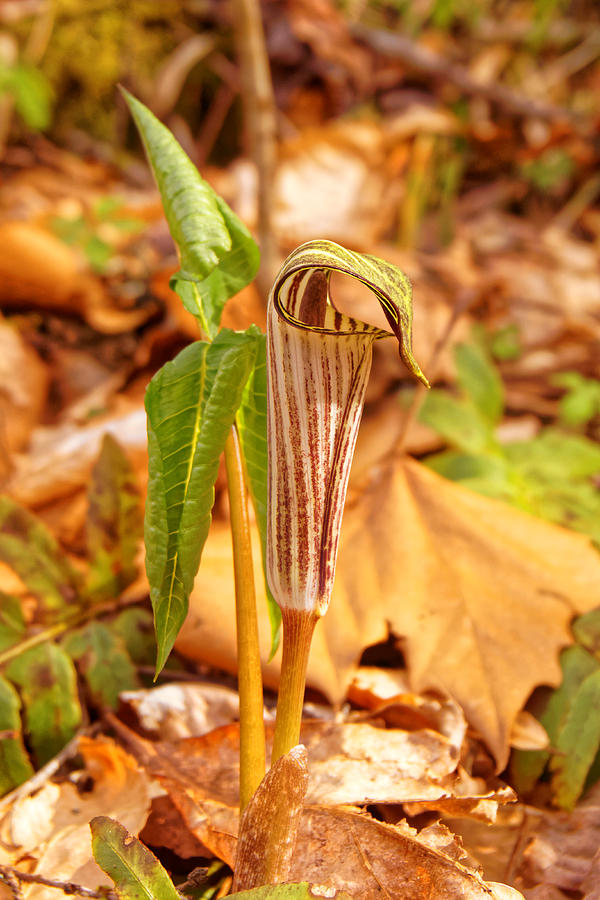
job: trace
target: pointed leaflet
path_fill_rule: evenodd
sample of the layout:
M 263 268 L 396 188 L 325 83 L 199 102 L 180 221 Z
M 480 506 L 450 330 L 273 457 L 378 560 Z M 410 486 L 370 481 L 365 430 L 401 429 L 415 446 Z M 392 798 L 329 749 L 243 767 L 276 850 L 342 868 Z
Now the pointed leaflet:
M 263 562 L 263 569 L 266 575 L 268 482 L 267 469 L 267 379 L 266 356 L 266 337 L 261 334 L 257 341 L 257 354 L 254 368 L 245 388 L 242 400 L 236 419 L 244 458 L 251 496 L 260 536 Z M 271 658 L 275 653 L 279 643 L 280 634 L 281 612 L 271 593 L 265 577 L 266 600 L 271 628 Z
M 269 382 L 268 437 L 269 446 L 268 581 L 280 607 L 314 611 L 321 616 L 327 610 L 333 582 L 340 525 L 351 463 L 371 364 L 373 340 L 388 336 L 387 332 L 337 312 L 328 293 L 331 271 L 346 273 L 367 285 L 374 292 L 398 341 L 402 358 L 412 374 L 428 384 L 413 357 L 411 347 L 412 304 L 410 282 L 395 266 L 374 257 L 354 253 L 328 241 L 312 241 L 301 246 L 288 257 L 278 276 L 269 300 L 267 361 Z
M 16 643 L 24 636 L 26 628 L 25 620 L 22 609 L 22 602 L 20 598 L 0 591 L 0 652 Z
M 25 721 L 38 764 L 42 765 L 54 756 L 73 736 L 81 721 L 81 712 L 77 692 L 76 673 L 72 662 L 63 649 L 53 643 L 47 642 L 20 654 L 6 669 L 6 677 L 20 688 L 25 712 Z
M 10 683 L 0 676 L 0 730 L 5 736 L 0 738 L 0 796 L 28 779 L 34 772 L 24 747 L 21 732 L 20 701 L 17 693 Z
M 209 528 L 220 454 L 242 398 L 242 393 L 255 359 L 259 331 L 253 327 L 243 334 L 222 330 L 213 343 L 197 342 L 183 350 L 173 361 L 166 364 L 151 381 L 146 394 L 149 448 L 149 481 L 145 523 L 146 567 L 154 613 L 158 647 L 157 672 L 163 667 L 187 612 L 188 600 Z
M 75 600 L 81 586 L 81 578 L 60 549 L 54 538 L 42 523 L 27 510 L 12 501 L 7 497 L 1 497 L 0 502 L 0 560 L 8 564 L 19 576 L 29 590 L 36 598 L 45 612 L 60 611 Z
M 126 651 L 124 641 L 105 624 L 98 622 L 91 622 L 72 633 L 63 641 L 63 647 L 76 663 L 86 682 L 93 705 L 100 709 L 104 707 L 117 709 L 120 691 L 134 690 L 140 687 L 135 668 Z
M 161 196 L 170 231 L 179 251 L 181 268 L 174 279 L 176 289 L 187 309 L 199 319 L 203 331 L 211 338 L 216 336 L 225 302 L 254 279 L 259 265 L 259 251 L 249 232 L 227 205 L 200 176 L 196 168 L 167 128 L 139 101 L 127 92 L 123 92 L 141 135 Z
M 117 895 L 121 900 L 182 900 L 168 874 L 156 857 L 136 837 L 132 835 L 118 822 L 105 816 L 98 816 L 91 821 L 90 826 L 92 833 L 92 849 L 96 862 L 114 882 Z
M 142 537 L 142 519 L 139 496 L 134 473 L 126 455 L 114 438 L 108 433 L 104 435 L 100 455 L 92 471 L 89 492 L 89 507 L 86 525 L 88 553 L 91 563 L 87 589 L 95 601 L 116 598 L 137 576 L 136 558 L 139 542 Z

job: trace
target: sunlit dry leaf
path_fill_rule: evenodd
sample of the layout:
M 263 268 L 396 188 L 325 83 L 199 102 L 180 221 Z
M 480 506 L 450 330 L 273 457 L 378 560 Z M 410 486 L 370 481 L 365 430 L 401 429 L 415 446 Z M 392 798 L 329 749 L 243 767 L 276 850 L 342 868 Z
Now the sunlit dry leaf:
M 216 728 L 234 722 L 239 716 L 239 696 L 237 692 L 223 685 L 215 684 L 175 683 L 159 686 L 148 690 L 126 691 L 120 694 L 121 703 L 126 705 L 136 716 L 139 724 L 143 730 L 163 740 L 171 740 L 202 735 Z
M 16 328 L 0 320 L 0 421 L 2 425 L 2 431 L 0 447 L 0 459 L 8 454 L 25 446 L 33 427 L 38 424 L 46 399 L 49 379 L 46 367 L 35 351 L 26 344 L 19 334 Z M 8 459 L 4 459 L 0 464 L 0 475 L 8 475 Z
M 133 833 L 137 834 L 146 821 L 150 807 L 152 788 L 145 772 L 137 766 L 133 758 L 108 738 L 91 739 L 83 737 L 80 741 L 80 750 L 85 762 L 85 769 L 59 784 L 49 782 L 35 794 L 17 801 L 6 813 L 0 823 L 0 861 L 10 865 L 22 865 L 25 859 L 29 865 L 34 862 L 33 871 L 43 875 L 74 882 L 91 888 L 110 883 L 93 861 L 90 843 L 88 822 L 96 815 L 108 814 L 117 818 Z M 28 887 L 28 900 L 56 900 L 55 890 L 39 885 Z
M 545 813 L 524 853 L 524 861 L 518 873 L 527 885 L 542 885 L 548 888 L 554 887 L 569 891 L 579 891 L 590 874 L 600 841 L 600 785 L 596 784 L 572 813 Z
M 331 629 L 351 615 L 357 623 L 356 633 L 336 655 L 342 671 L 365 644 L 380 639 L 382 611 L 396 634 L 405 638 L 410 681 L 416 690 L 430 688 L 448 691 L 463 707 L 471 725 L 478 729 L 495 756 L 500 771 L 506 763 L 511 724 L 536 684 L 560 682 L 559 649 L 572 641 L 568 626 L 573 615 L 599 605 L 600 560 L 588 540 L 452 484 L 412 461 L 397 459 L 382 467 L 346 509 L 338 577 L 331 606 Z
M 428 834 L 429 828 L 419 833 L 405 824 L 394 826 L 384 824 L 356 811 L 341 809 L 323 809 L 308 807 L 305 812 L 290 877 L 295 878 L 303 870 L 305 878 L 343 888 L 365 900 L 421 900 L 425 897 L 435 900 L 474 900 L 478 898 L 520 898 L 521 894 L 503 885 L 497 886 L 483 881 L 477 872 L 464 864 L 464 852 L 449 831 L 438 825 Z

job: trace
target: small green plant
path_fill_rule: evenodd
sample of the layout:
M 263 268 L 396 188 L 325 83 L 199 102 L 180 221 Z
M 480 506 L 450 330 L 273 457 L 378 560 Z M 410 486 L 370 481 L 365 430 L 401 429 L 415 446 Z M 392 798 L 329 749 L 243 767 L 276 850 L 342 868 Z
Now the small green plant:
M 573 624 L 574 644 L 561 653 L 562 684 L 555 691 L 543 693 L 533 701 L 533 710 L 547 732 L 550 744 L 547 751 L 514 751 L 511 760 L 511 778 L 517 789 L 524 795 L 530 793 L 544 774 L 549 781 L 554 803 L 563 808 L 572 809 L 584 790 L 600 779 L 600 610 L 595 610 L 578 618 Z
M 458 344 L 455 350 L 455 363 L 459 390 L 457 395 L 437 388 L 428 394 L 420 413 L 421 421 L 436 430 L 447 442 L 450 448 L 427 458 L 425 463 L 440 474 L 480 493 L 506 501 L 525 511 L 588 535 L 600 546 L 600 495 L 595 484 L 600 471 L 600 448 L 596 442 L 554 426 L 542 428 L 532 439 L 504 444 L 498 438 L 497 429 L 504 415 L 504 387 L 499 374 L 483 344 L 479 342 L 472 344 Z M 567 381 L 572 390 L 565 397 L 567 414 L 573 424 L 573 403 L 576 414 L 595 414 L 598 383 L 576 377 Z M 565 408 L 563 404 L 560 418 L 565 422 Z
M 122 237 L 139 233 L 146 226 L 143 221 L 124 213 L 124 204 L 122 199 L 116 196 L 105 196 L 95 201 L 88 210 L 71 218 L 65 216 L 53 218 L 50 223 L 52 230 L 65 244 L 78 248 L 83 254 L 93 270 L 99 274 L 104 274 L 115 251 L 115 243 Z
M 153 651 L 150 612 L 140 608 L 118 609 L 118 597 L 137 575 L 135 559 L 141 534 L 140 503 L 130 465 L 117 443 L 107 434 L 91 477 L 87 526 L 87 571 L 76 568 L 38 518 L 6 497 L 0 498 L 0 559 L 16 572 L 38 606 L 33 625 L 26 623 L 20 597 L 0 594 L 0 740 L 0 796 L 30 777 L 33 766 L 23 740 L 21 713 L 23 709 L 27 741 L 37 767 L 44 764 L 70 740 L 82 723 L 83 715 L 78 688 L 78 679 L 90 704 L 97 709 L 116 708 L 119 691 L 139 687 L 135 663 L 148 663 Z

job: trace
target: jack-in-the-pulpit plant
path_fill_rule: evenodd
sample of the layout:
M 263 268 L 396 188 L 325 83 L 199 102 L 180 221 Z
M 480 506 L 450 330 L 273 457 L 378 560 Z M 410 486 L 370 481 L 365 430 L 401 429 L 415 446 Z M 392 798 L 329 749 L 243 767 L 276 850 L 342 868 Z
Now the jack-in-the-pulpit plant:
M 146 393 L 149 445 L 149 480 L 145 522 L 146 564 L 157 637 L 157 672 L 163 667 L 187 612 L 188 600 L 208 533 L 221 453 L 225 456 L 230 500 L 238 642 L 238 679 L 240 699 L 240 808 L 253 813 L 252 798 L 266 771 L 261 673 L 247 498 L 247 486 L 255 509 L 270 589 L 266 591 L 275 650 L 281 616 L 285 628 L 273 761 L 298 744 L 308 656 L 314 626 L 330 602 L 346 488 L 371 364 L 373 342 L 391 333 L 348 317 L 335 308 L 328 290 L 332 271 L 346 273 L 369 287 L 381 305 L 393 334 L 398 338 L 401 356 L 413 375 L 427 383 L 411 353 L 411 290 L 408 280 L 395 266 L 374 257 L 353 253 L 329 241 L 312 241 L 298 248 L 284 263 L 269 298 L 267 339 L 254 324 L 242 333 L 220 328 L 224 304 L 256 276 L 259 250 L 245 226 L 205 182 L 170 133 L 141 102 L 124 92 L 147 152 L 181 264 L 171 284 L 198 322 L 202 338 L 187 347 L 154 376 Z M 95 857 L 121 888 L 133 881 L 136 893 L 148 870 L 148 852 L 110 819 L 94 820 Z M 284 812 L 265 821 L 263 883 L 285 879 L 280 870 L 281 850 L 291 842 Z M 173 894 L 155 864 L 153 877 L 165 897 Z M 215 598 L 205 597 L 208 616 Z
M 317 619 L 326 612 L 332 592 L 341 522 L 349 475 L 371 365 L 373 341 L 390 336 L 390 332 L 351 318 L 336 309 L 329 292 L 331 273 L 335 271 L 354 277 L 369 287 L 381 305 L 391 330 L 399 342 L 400 354 L 411 374 L 428 384 L 411 351 L 412 302 L 410 282 L 397 267 L 375 257 L 355 253 L 329 241 L 311 241 L 294 250 L 283 265 L 269 297 L 267 335 L 269 477 L 268 482 L 267 573 L 270 588 L 283 613 L 283 657 L 273 760 L 287 751 L 298 742 L 306 666 L 313 629 Z

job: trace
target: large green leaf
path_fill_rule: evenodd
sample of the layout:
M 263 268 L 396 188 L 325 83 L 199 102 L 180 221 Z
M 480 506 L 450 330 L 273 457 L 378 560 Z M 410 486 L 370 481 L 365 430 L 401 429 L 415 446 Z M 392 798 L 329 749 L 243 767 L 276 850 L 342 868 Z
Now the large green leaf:
M 143 535 L 141 505 L 134 473 L 125 453 L 111 435 L 105 433 L 100 455 L 92 471 L 89 492 L 89 507 L 86 525 L 88 552 L 91 563 L 87 587 L 94 600 L 105 600 L 117 597 L 137 576 L 136 556 L 139 542 Z
M 141 102 L 125 91 L 125 97 L 141 135 L 161 196 L 170 231 L 179 251 L 181 268 L 172 282 L 188 310 L 198 318 L 205 334 L 212 338 L 217 334 L 224 302 L 253 280 L 259 266 L 259 251 L 248 230 L 227 205 L 201 177 L 196 168 L 169 131 Z
M 92 622 L 71 633 L 63 642 L 63 647 L 76 662 L 87 684 L 93 704 L 100 709 L 106 706 L 116 710 L 120 691 L 134 690 L 140 687 L 135 668 L 129 657 L 122 639 L 103 623 Z
M 34 772 L 24 747 L 21 732 L 20 701 L 17 693 L 10 683 L 0 676 L 0 731 L 10 734 L 0 739 L 0 796 L 28 779 Z
M 257 354 L 254 368 L 247 382 L 237 417 L 237 422 L 250 490 L 260 536 L 263 562 L 263 569 L 266 574 L 267 534 L 267 399 L 266 336 L 260 335 L 257 341 Z M 275 654 L 279 643 L 281 618 L 281 611 L 271 593 L 265 574 L 265 585 L 272 639 L 271 656 Z
M 0 560 L 6 563 L 18 574 L 29 590 L 39 600 L 42 610 L 49 613 L 64 610 L 76 600 L 81 586 L 81 577 L 69 562 L 53 537 L 43 524 L 27 510 L 5 497 L 0 497 Z
M 172 361 L 166 364 L 151 381 L 146 394 L 149 447 L 149 480 L 145 522 L 146 562 L 158 644 L 157 672 L 163 667 L 187 612 L 188 600 L 209 529 L 219 458 L 242 398 L 243 391 L 256 357 L 259 329 L 252 327 L 246 332 L 221 331 L 212 343 L 198 342 L 186 348 Z
M 22 653 L 10 663 L 5 672 L 7 678 L 20 688 L 25 710 L 25 723 L 38 764 L 42 765 L 59 752 L 74 734 L 81 721 L 81 710 L 78 698 L 76 676 L 72 661 L 62 648 L 50 642 L 46 642 Z
M 96 862 L 114 882 L 118 897 L 122 900 L 182 900 L 168 874 L 159 861 L 137 838 L 132 835 L 118 822 L 105 816 L 100 816 L 93 819 L 90 824 L 92 835 L 92 849 Z

